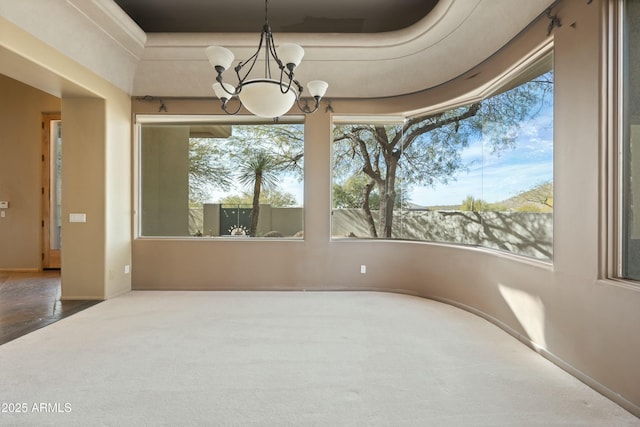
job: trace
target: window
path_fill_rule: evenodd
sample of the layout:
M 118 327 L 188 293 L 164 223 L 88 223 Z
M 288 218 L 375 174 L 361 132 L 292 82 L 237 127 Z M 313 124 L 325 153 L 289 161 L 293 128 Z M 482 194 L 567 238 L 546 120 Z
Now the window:
M 624 107 L 623 120 L 622 164 L 620 169 L 622 173 L 622 216 L 621 239 L 622 277 L 636 280 L 640 280 L 640 160 L 640 105 L 640 29 L 640 2 L 634 1 L 625 1 L 623 10 L 624 16 L 623 32 L 625 37 L 622 44 L 623 52 L 623 103 Z
M 483 246 L 545 260 L 552 260 L 553 210 L 553 86 L 552 55 L 549 55 L 491 97 L 445 111 L 410 118 L 396 124 L 379 121 L 337 122 L 334 127 L 333 160 L 333 192 L 332 233 L 334 238 L 380 238 L 443 242 Z
M 275 237 L 301 238 L 303 233 L 303 166 L 304 128 L 299 120 L 277 124 L 204 122 L 177 117 L 170 124 L 157 119 L 140 118 L 140 232 L 141 236 L 216 237 Z

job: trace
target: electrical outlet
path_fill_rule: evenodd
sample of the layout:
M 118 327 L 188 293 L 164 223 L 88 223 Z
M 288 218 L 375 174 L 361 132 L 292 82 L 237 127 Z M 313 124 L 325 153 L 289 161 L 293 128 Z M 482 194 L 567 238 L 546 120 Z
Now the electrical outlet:
M 362 274 L 366 274 L 366 265 L 361 265 L 360 268 L 360 273 Z
M 124 266 L 124 274 L 129 274 L 130 272 L 130 264 L 129 266 L 128 264 Z

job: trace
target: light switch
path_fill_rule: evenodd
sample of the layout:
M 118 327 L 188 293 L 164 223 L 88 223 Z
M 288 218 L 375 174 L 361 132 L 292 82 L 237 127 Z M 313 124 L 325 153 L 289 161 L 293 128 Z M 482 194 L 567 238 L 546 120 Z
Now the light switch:
M 86 223 L 86 214 L 84 213 L 70 213 L 69 216 L 69 222 L 74 223 Z
M 7 201 L 0 201 L 0 209 L 7 209 L 9 206 L 9 202 Z

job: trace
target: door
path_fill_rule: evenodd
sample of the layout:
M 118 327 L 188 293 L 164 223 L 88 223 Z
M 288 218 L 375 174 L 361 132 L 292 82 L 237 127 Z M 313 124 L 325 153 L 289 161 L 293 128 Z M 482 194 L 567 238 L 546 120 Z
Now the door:
M 62 164 L 61 160 L 62 140 L 62 125 L 60 113 L 44 113 L 42 124 L 43 133 L 42 138 L 43 142 L 42 159 L 42 204 L 43 208 L 42 229 L 42 238 L 43 246 L 42 253 L 43 269 L 59 269 L 61 265 L 61 227 L 62 223 L 61 200 L 61 180 Z

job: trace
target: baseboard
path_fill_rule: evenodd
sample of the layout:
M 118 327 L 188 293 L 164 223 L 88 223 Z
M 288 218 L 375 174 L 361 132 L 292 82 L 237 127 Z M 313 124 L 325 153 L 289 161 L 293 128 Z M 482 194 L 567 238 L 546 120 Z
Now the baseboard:
M 0 268 L 0 272 L 18 272 L 22 273 L 29 272 L 39 272 L 43 271 L 39 268 Z
M 609 399 L 634 415 L 640 418 L 640 407 L 576 368 L 545 348 L 539 345 L 520 333 L 504 322 L 473 307 L 451 300 L 445 298 L 425 296 L 427 298 L 454 306 L 474 314 L 492 323 L 514 337 L 551 362 L 593 389 Z
M 124 289 L 120 289 L 114 293 L 106 296 L 104 299 L 106 300 L 108 299 L 112 299 L 126 294 L 131 292 L 133 290 L 129 288 L 122 288 Z
M 101 297 L 91 296 L 63 296 L 59 299 L 62 301 L 76 301 L 80 300 L 89 301 L 104 301 L 105 298 Z

